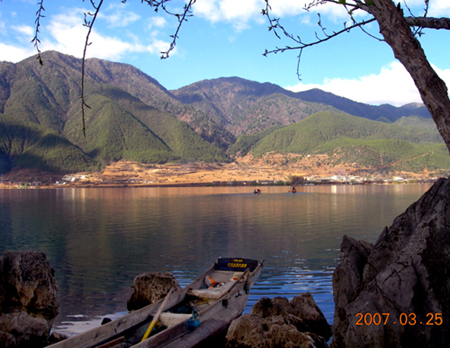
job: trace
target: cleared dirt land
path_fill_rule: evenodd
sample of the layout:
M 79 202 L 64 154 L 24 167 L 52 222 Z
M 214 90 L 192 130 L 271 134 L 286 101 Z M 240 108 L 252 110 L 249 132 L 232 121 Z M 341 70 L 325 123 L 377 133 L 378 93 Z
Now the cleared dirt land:
M 295 161 L 287 161 L 287 155 L 280 155 L 275 154 L 256 159 L 249 156 L 240 158 L 232 163 L 213 164 L 201 163 L 171 164 L 145 164 L 129 161 L 121 161 L 109 164 L 101 172 L 81 173 L 74 173 L 66 175 L 59 175 L 26 170 L 12 172 L 7 175 L 1 175 L 0 188 L 14 188 L 23 185 L 30 187 L 76 187 L 97 186 L 95 187 L 134 186 L 189 185 L 194 184 L 198 185 L 239 182 L 289 181 L 294 177 L 308 177 L 313 176 L 320 178 L 335 176 L 349 177 L 353 175 L 364 177 L 374 171 L 369 168 L 363 168 L 355 164 L 333 166 L 326 155 L 320 155 L 304 157 Z M 406 178 L 429 178 L 433 173 L 390 173 L 391 175 L 402 176 Z

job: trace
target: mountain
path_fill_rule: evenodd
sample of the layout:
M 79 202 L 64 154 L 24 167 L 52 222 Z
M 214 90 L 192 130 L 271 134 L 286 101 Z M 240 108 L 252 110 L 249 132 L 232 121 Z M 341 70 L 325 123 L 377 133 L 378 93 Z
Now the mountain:
M 427 130 L 436 131 L 436 125 L 433 120 L 434 119 L 417 116 L 411 116 L 407 117 L 403 116 L 395 121 L 394 124 L 409 128 L 413 130 L 422 130 L 426 129 Z
M 269 83 L 260 83 L 236 77 L 231 77 L 200 81 L 170 92 L 183 103 L 191 105 L 208 115 L 236 136 L 247 134 L 254 134 L 275 125 L 289 125 L 299 121 L 317 112 L 324 111 L 339 113 L 346 113 L 365 118 L 387 122 L 394 122 L 401 117 L 416 116 L 431 118 L 426 108 L 420 104 L 410 104 L 400 107 L 389 105 L 374 106 L 360 103 L 316 89 L 295 93 L 284 89 L 279 86 Z
M 80 95 L 81 91 L 81 61 L 72 57 L 55 52 L 45 52 L 42 56 L 45 65 L 36 64 L 34 56 L 16 64 L 0 62 L 0 108 L 1 112 L 0 145 L 0 160 L 3 171 L 28 165 L 35 168 L 52 171 L 79 171 L 98 167 L 99 163 L 105 163 L 122 159 L 137 160 L 145 163 L 164 162 L 176 160 L 188 161 L 227 162 L 229 158 L 224 151 L 206 141 L 187 124 L 170 115 L 144 103 L 136 97 L 117 87 L 105 83 L 102 75 L 105 70 L 95 69 L 95 65 L 90 64 L 86 76 L 85 84 L 86 92 L 85 97 L 90 109 L 86 112 L 87 136 L 82 136 L 81 127 Z M 52 153 L 72 154 L 68 165 L 57 156 L 51 156 Z M 164 89 L 160 86 L 159 91 L 164 95 Z
M 297 160 L 303 156 L 325 154 L 333 166 L 356 163 L 360 166 L 367 167 L 378 170 L 400 170 L 418 172 L 425 168 L 429 170 L 450 169 L 450 159 L 448 151 L 436 130 L 413 129 L 393 124 L 387 124 L 345 114 L 336 114 L 328 112 L 319 112 L 293 125 L 276 130 L 263 137 L 251 147 L 251 153 L 255 156 L 262 156 L 271 152 L 300 155 L 293 160 Z
M 334 94 L 317 89 L 313 89 L 311 90 L 302 92 L 294 93 L 295 97 L 307 101 L 318 103 L 325 103 L 334 107 L 335 108 L 352 115 L 374 120 L 393 122 L 402 117 L 415 116 L 419 116 L 427 118 L 432 118 L 424 105 L 415 103 L 405 105 L 400 107 L 396 107 L 388 104 L 377 106 L 356 102 L 346 98 L 334 95 Z
M 215 162 L 225 162 L 229 161 L 227 157 L 223 151 L 213 146 L 198 135 L 187 123 L 180 121 L 174 117 L 144 103 L 139 99 L 114 86 L 100 84 L 96 90 L 90 93 L 87 103 L 91 106 L 92 110 L 89 117 L 86 121 L 88 132 L 86 137 L 81 135 L 79 121 L 81 117 L 79 105 L 73 109 L 75 117 L 71 117 L 71 122 L 67 123 L 65 132 L 69 140 L 79 144 L 91 154 L 97 156 L 98 152 L 105 151 L 115 154 L 116 158 L 111 158 L 105 154 L 101 157 L 109 161 L 124 158 L 146 163 L 152 163 L 157 162 L 162 163 L 173 160 Z
M 0 114 L 0 174 L 6 173 L 13 169 L 25 169 L 32 168 L 50 172 L 90 171 L 99 169 L 97 162 L 85 153 L 78 147 L 52 129 L 33 123 L 20 121 L 14 117 L 8 115 Z
M 292 97 L 292 93 L 276 85 L 268 83 L 260 83 L 235 77 L 201 81 L 170 92 L 180 101 L 202 111 L 216 122 L 222 125 L 235 136 L 246 134 L 254 134 L 276 125 L 288 125 L 297 122 L 314 113 L 321 111 L 329 111 L 340 112 L 328 105 L 308 102 Z
M 231 155 L 236 156 L 240 156 L 242 157 L 248 154 L 257 143 L 264 138 L 273 132 L 284 127 L 280 125 L 275 125 L 260 132 L 255 134 L 247 135 L 243 135 L 239 137 L 236 142 L 229 147 L 228 151 Z
M 115 63 L 103 60 L 93 58 L 86 61 L 86 75 L 90 78 L 98 83 L 111 84 L 125 91 L 139 99 L 146 104 L 154 107 L 161 111 L 172 115 L 180 120 L 188 123 L 197 133 L 214 146 L 224 150 L 236 140 L 235 136 L 203 112 L 189 105 L 185 105 L 178 100 L 165 88 L 157 81 L 131 65 L 119 63 Z
M 170 92 L 151 77 L 130 65 L 95 59 L 87 59 L 85 74 L 85 100 L 89 107 L 86 111 L 86 138 L 81 133 L 81 60 L 51 50 L 42 54 L 44 65 L 39 65 L 33 56 L 18 63 L 0 62 L 0 174 L 12 169 L 31 168 L 54 172 L 98 170 L 103 164 L 124 159 L 147 163 L 162 163 L 176 161 L 228 162 L 237 157 L 249 154 L 259 157 L 272 153 L 291 154 L 296 158 L 313 154 L 324 154 L 330 157 L 330 163 L 355 163 L 374 168 L 408 168 L 416 171 L 425 168 L 449 168 L 447 152 L 433 122 L 421 104 L 410 104 L 397 108 L 390 105 L 374 106 L 359 103 L 318 90 L 295 93 L 269 83 L 259 83 L 235 77 L 201 81 Z

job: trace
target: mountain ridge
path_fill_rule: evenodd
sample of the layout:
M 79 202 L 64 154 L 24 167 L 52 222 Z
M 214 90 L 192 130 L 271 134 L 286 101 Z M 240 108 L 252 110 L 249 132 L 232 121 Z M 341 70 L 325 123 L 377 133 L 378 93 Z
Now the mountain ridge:
M 203 161 L 230 161 L 223 150 L 212 145 L 195 132 L 185 123 L 173 116 L 145 104 L 139 99 L 118 88 L 104 84 L 105 80 L 99 77 L 103 71 L 98 74 L 89 66 L 85 82 L 86 92 L 85 97 L 90 108 L 86 114 L 87 122 L 91 127 L 87 130 L 91 137 L 83 138 L 81 131 L 81 106 L 80 101 L 81 85 L 81 67 L 80 60 L 55 52 L 46 52 L 41 56 L 45 59 L 43 67 L 35 63 L 33 56 L 15 65 L 0 63 L 0 86 L 3 112 L 0 116 L 3 124 L 0 140 L 3 144 L 1 152 L 2 162 L 9 162 L 4 167 L 15 167 L 19 165 L 19 158 L 24 158 L 31 151 L 31 147 L 23 146 L 20 153 L 12 153 L 9 128 L 14 127 L 7 119 L 7 115 L 12 115 L 17 122 L 22 122 L 21 133 L 13 132 L 14 137 L 23 137 L 37 126 L 46 128 L 38 134 L 55 133 L 59 137 L 83 152 L 83 156 L 90 157 L 96 168 L 98 164 L 123 159 L 130 159 L 144 162 L 166 162 L 170 160 Z M 87 168 L 80 161 L 78 169 L 75 163 L 69 168 L 65 168 L 57 161 L 48 159 L 44 161 L 30 161 L 30 166 L 36 166 L 43 170 L 78 170 Z M 150 127 L 157 127 L 156 123 L 144 122 L 142 117 L 138 120 L 130 109 L 146 111 L 146 122 L 153 118 L 165 123 L 164 130 L 157 131 L 158 137 Z M 119 105 L 110 98 L 114 93 L 112 89 L 119 95 L 127 94 L 127 105 Z M 127 66 L 127 71 L 137 74 L 138 70 Z M 125 67 L 118 64 L 117 69 Z M 97 116 L 92 120 L 92 114 Z
M 227 106 L 223 99 L 216 98 L 217 93 L 216 90 L 219 89 L 230 99 L 236 100 L 236 91 L 243 95 L 252 96 L 256 102 L 256 97 L 263 98 L 271 95 L 278 94 L 295 99 L 304 103 L 313 103 L 315 110 L 306 110 L 303 115 L 297 116 L 295 120 L 298 121 L 315 112 L 322 111 L 335 111 L 348 113 L 352 115 L 370 119 L 372 120 L 383 119 L 382 121 L 394 122 L 398 119 L 404 116 L 420 116 L 426 118 L 431 118 L 430 114 L 423 104 L 414 103 L 410 103 L 400 107 L 396 107 L 388 104 L 384 104 L 379 106 L 364 104 L 317 89 L 313 89 L 302 92 L 293 92 L 271 83 L 261 83 L 247 80 L 237 77 L 223 77 L 215 79 L 204 80 L 188 85 L 176 90 L 172 90 L 171 93 L 183 102 L 193 105 L 205 111 L 209 108 L 225 113 Z M 316 104 L 327 105 L 329 109 L 322 109 Z M 235 92 L 233 96 L 230 85 L 235 85 Z M 229 117 L 223 116 L 228 122 L 230 122 Z M 208 88 L 214 92 L 208 93 Z M 240 135 L 245 134 L 241 132 L 235 135 Z M 305 109 L 305 104 L 300 107 Z M 209 103 L 212 105 L 204 105 Z
M 333 144 L 341 149 L 340 158 L 364 160 L 351 151 L 369 151 L 374 166 L 381 166 L 375 155 L 394 146 L 386 140 L 405 142 L 404 147 L 414 148 L 414 156 L 436 153 L 441 154 L 442 143 L 432 120 L 423 113 L 423 105 L 412 103 L 397 108 L 391 105 L 373 106 L 355 102 L 320 90 L 293 92 L 271 83 L 261 83 L 236 77 L 228 77 L 200 81 L 170 92 L 156 80 L 131 65 L 111 62 L 94 58 L 86 60 L 85 81 L 85 99 L 91 108 L 86 112 L 87 138 L 83 137 L 81 131 L 81 60 L 53 51 L 42 53 L 44 66 L 38 64 L 33 56 L 16 64 L 0 61 L 0 172 L 26 165 L 28 157 L 30 165 L 49 170 L 74 171 L 79 160 L 79 169 L 95 169 L 112 161 L 133 160 L 144 163 L 163 163 L 172 161 L 191 162 L 229 162 L 239 154 L 244 155 L 253 151 L 255 155 L 277 151 L 284 153 L 291 151 L 290 145 L 278 147 L 270 143 L 275 135 L 290 132 L 297 127 L 308 127 L 308 118 L 325 113 L 331 115 L 328 121 L 334 128 L 318 121 L 323 132 L 331 140 L 322 144 L 322 151 Z M 41 150 L 50 144 L 55 144 L 55 154 L 67 152 L 77 159 L 69 166 L 54 156 L 48 156 Z M 356 140 L 346 136 L 346 131 L 356 130 L 359 120 L 371 120 L 374 124 L 365 122 L 362 140 Z M 391 124 L 394 128 L 383 128 L 387 134 L 370 135 L 374 129 Z M 357 121 L 343 121 L 348 115 L 353 115 Z M 440 158 L 436 161 L 447 168 L 448 164 Z M 34 142 L 21 141 L 28 134 Z M 359 112 L 366 116 L 355 115 L 348 111 Z M 302 138 L 314 135 L 303 132 Z M 297 147 L 306 143 L 299 139 Z M 316 144 L 314 148 L 317 152 L 321 147 Z M 426 164 L 435 169 L 438 165 Z M 311 143 L 314 139 L 304 140 Z

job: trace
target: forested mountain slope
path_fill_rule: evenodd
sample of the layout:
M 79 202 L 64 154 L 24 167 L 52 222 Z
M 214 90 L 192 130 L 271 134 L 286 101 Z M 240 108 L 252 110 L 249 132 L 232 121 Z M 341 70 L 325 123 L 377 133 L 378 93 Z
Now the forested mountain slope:
M 269 83 L 260 83 L 234 77 L 200 81 L 170 92 L 182 102 L 193 106 L 202 111 L 217 122 L 223 125 L 236 136 L 247 134 L 254 134 L 275 125 L 290 125 L 320 111 L 329 111 L 337 113 L 346 113 L 356 116 L 386 122 L 394 122 L 401 117 L 416 116 L 431 118 L 426 108 L 420 104 L 410 104 L 400 107 L 389 105 L 374 106 L 360 103 L 316 89 L 308 91 L 295 93 L 284 89 L 279 86 Z
M 344 114 L 335 114 L 328 112 L 319 112 L 293 125 L 275 130 L 255 143 L 250 149 L 251 153 L 255 156 L 260 156 L 272 152 L 297 154 L 303 156 L 322 154 L 326 154 L 333 165 L 356 163 L 360 166 L 370 167 L 377 170 L 385 168 L 392 170 L 414 171 L 443 169 L 450 169 L 450 158 L 443 142 L 436 130 L 419 129 L 373 121 L 362 118 Z M 244 154 L 249 150 L 236 148 L 235 150 Z M 236 146 L 241 141 L 239 137 Z
M 15 168 L 33 168 L 56 172 L 95 170 L 108 162 L 124 159 L 147 163 L 186 162 L 229 162 L 237 156 L 252 154 L 256 157 L 275 152 L 305 155 L 312 153 L 326 153 L 342 163 L 352 161 L 375 168 L 407 161 L 410 169 L 421 170 L 420 166 L 448 168 L 447 157 L 441 153 L 442 143 L 434 125 L 421 105 L 412 104 L 399 108 L 388 105 L 376 106 L 362 104 L 318 90 L 294 93 L 271 83 L 260 83 L 235 77 L 201 81 L 170 92 L 154 79 L 130 65 L 95 59 L 86 60 L 85 99 L 89 107 L 86 111 L 86 138 L 81 132 L 81 60 L 53 51 L 42 53 L 43 67 L 32 57 L 18 63 L 0 62 L 0 174 Z M 384 122 L 370 121 L 366 118 L 380 120 Z
M 137 98 L 118 88 L 101 82 L 102 71 L 90 68 L 86 80 L 86 101 L 90 108 L 86 111 L 87 133 L 85 138 L 81 131 L 81 110 L 80 106 L 81 84 L 81 67 L 80 60 L 54 52 L 43 53 L 44 65 L 38 65 L 33 57 L 16 64 L 4 62 L 0 63 L 0 138 L 1 144 L 0 155 L 3 171 L 16 167 L 28 166 L 51 171 L 72 171 L 95 167 L 102 163 L 123 159 L 136 160 L 147 163 L 177 160 L 192 161 L 210 161 L 226 162 L 230 159 L 222 150 L 212 145 L 195 132 L 188 124 L 179 120 L 174 116 L 147 105 Z M 48 154 L 76 152 L 69 162 Z M 53 136 L 52 141 L 48 141 L 49 133 Z M 44 141 L 46 152 L 42 149 Z

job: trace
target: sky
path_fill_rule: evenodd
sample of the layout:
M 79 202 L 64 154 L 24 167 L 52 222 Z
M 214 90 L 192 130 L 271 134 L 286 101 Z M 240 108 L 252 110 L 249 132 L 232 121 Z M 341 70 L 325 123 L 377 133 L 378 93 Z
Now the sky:
M 278 39 L 268 28 L 269 24 L 266 17 L 260 13 L 265 6 L 265 0 L 197 0 L 191 17 L 181 27 L 176 47 L 168 59 L 161 59 L 161 51 L 167 50 L 178 25 L 176 18 L 155 10 L 139 0 L 104 0 L 90 38 L 91 45 L 87 48 L 87 56 L 133 65 L 152 77 L 167 89 L 172 90 L 206 79 L 235 76 L 263 83 L 270 82 L 295 92 L 318 88 L 352 100 L 373 105 L 388 104 L 399 106 L 415 102 L 422 102 L 411 78 L 404 68 L 395 58 L 389 46 L 357 28 L 325 42 L 305 49 L 302 54 L 297 75 L 298 51 L 291 51 L 263 56 L 264 51 L 295 44 L 287 38 Z M 44 10 L 39 29 L 40 51 L 55 50 L 81 59 L 87 30 L 83 25 L 85 12 L 93 11 L 90 1 L 74 0 L 55 1 L 43 0 Z M 36 49 L 31 41 L 35 35 L 35 23 L 39 0 L 1 0 L 0 5 L 0 61 L 18 62 L 36 54 Z M 334 4 L 323 5 L 306 12 L 303 8 L 307 0 L 271 0 L 272 14 L 280 19 L 283 26 L 292 34 L 300 36 L 304 42 L 314 42 L 317 36 L 323 37 L 322 30 L 318 25 L 319 17 L 328 34 L 341 30 L 349 19 L 343 6 Z M 440 77 L 450 86 L 450 31 L 427 29 L 419 39 L 428 59 Z M 430 0 L 429 17 L 450 17 L 450 0 Z M 424 15 L 424 0 L 400 0 L 406 14 L 409 10 L 416 16 Z M 183 0 L 171 0 L 167 6 L 175 12 L 181 11 L 184 4 Z M 366 31 L 381 39 L 377 22 L 366 25 Z M 368 19 L 368 14 L 355 12 L 355 19 Z

